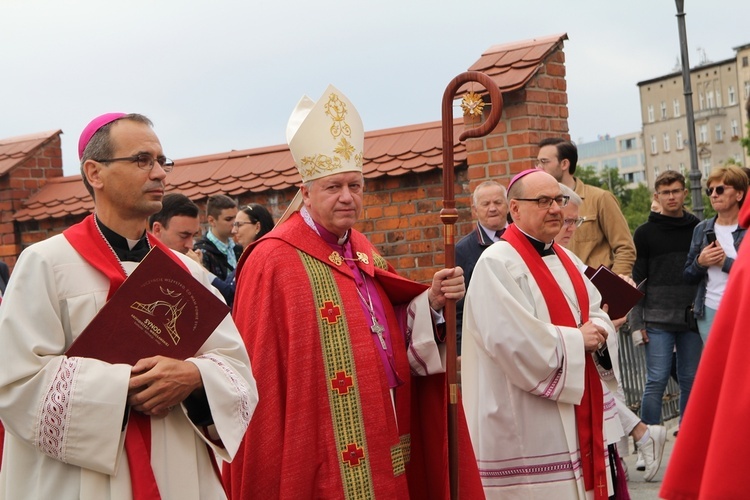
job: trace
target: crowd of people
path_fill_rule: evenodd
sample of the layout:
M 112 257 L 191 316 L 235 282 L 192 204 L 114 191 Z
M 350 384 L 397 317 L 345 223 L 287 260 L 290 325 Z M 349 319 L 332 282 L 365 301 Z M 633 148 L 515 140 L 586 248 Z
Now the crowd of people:
M 667 432 L 662 420 L 662 397 L 673 370 L 680 385 L 680 438 L 662 490 L 664 498 L 734 497 L 741 488 L 741 460 L 732 460 L 735 442 L 721 425 L 745 410 L 745 400 L 734 400 L 738 381 L 746 378 L 742 356 L 748 344 L 732 312 L 747 291 L 742 241 L 750 216 L 743 204 L 748 188 L 748 175 L 735 165 L 715 167 L 705 189 L 717 216 L 701 222 L 685 208 L 685 176 L 669 170 L 656 177 L 650 218 L 631 235 L 614 195 L 576 179 L 577 146 L 562 138 L 541 141 L 534 168 L 517 173 L 506 186 L 491 179 L 476 186 L 470 199 L 476 226 L 456 244 L 456 267 L 438 270 L 428 285 L 404 279 L 355 226 L 362 214 L 364 126 L 352 102 L 331 85 L 317 101 L 303 96 L 289 119 L 286 139 L 302 180 L 298 195 L 277 227 L 270 212 L 260 204 L 239 205 L 229 195 L 211 195 L 206 206 L 207 231 L 201 235 L 201 208 L 182 193 L 165 193 L 166 179 L 172 167 L 147 116 L 109 112 L 92 120 L 79 137 L 80 177 L 94 200 L 95 212 L 58 235 L 23 250 L 11 275 L 0 261 L 0 418 L 5 427 L 0 477 L 0 498 L 449 498 L 447 406 L 457 398 L 458 486 L 462 498 L 629 498 L 625 462 L 632 439 L 645 480 L 652 481 L 661 467 Z M 147 355 L 132 365 L 65 354 L 69 347 L 154 247 L 163 251 L 183 270 L 232 309 L 196 353 L 182 359 Z M 646 383 L 638 416 L 624 401 L 617 331 L 627 322 L 645 351 Z M 625 317 L 613 318 L 587 271 L 607 266 L 630 286 L 643 282 L 644 296 Z M 456 300 L 460 393 L 446 392 L 444 305 Z M 741 428 L 740 444 L 750 440 Z

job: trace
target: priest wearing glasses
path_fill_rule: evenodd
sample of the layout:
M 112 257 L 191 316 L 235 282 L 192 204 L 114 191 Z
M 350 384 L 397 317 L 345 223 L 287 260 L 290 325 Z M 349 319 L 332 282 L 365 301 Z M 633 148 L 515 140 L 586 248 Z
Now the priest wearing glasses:
M 582 261 L 553 241 L 563 225 L 563 209 L 568 201 L 555 178 L 541 170 L 527 170 L 514 177 L 508 188 L 509 211 L 513 221 L 502 235 L 502 239 L 483 252 L 475 267 L 471 286 L 465 298 L 462 353 L 462 381 L 466 415 L 486 498 L 608 499 L 615 491 L 609 468 L 607 445 L 617 441 L 624 435 L 616 413 L 614 400 L 606 382 L 616 382 L 611 362 L 605 369 L 595 353 L 601 349 L 614 328 L 607 314 L 600 309 L 601 296 L 594 286 L 580 271 Z
M 170 250 L 147 232 L 148 217 L 161 209 L 166 177 L 174 165 L 166 156 L 148 118 L 139 114 L 111 113 L 97 117 L 83 130 L 78 147 L 83 182 L 94 199 L 95 213 L 61 233 L 22 251 L 0 309 L 0 416 L 7 430 L 0 482 L 0 498 L 156 499 L 161 498 L 200 499 L 225 497 L 214 458 L 233 459 L 258 398 L 246 350 L 230 316 L 225 317 L 194 356 L 184 359 L 156 356 L 142 358 L 134 364 L 110 363 L 91 357 L 66 356 L 69 347 L 154 245 L 159 247 L 206 288 L 212 289 L 203 268 L 188 258 Z M 118 335 L 131 335 L 137 327 L 124 323 Z

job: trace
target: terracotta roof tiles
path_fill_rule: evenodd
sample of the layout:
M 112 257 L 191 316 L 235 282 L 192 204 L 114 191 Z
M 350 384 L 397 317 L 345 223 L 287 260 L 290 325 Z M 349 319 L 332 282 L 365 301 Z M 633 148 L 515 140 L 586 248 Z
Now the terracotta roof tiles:
M 0 139 L 0 175 L 4 175 L 16 166 L 22 163 L 37 149 L 53 137 L 62 133 L 61 129 L 39 133 L 2 139 Z
M 300 177 L 287 146 L 275 146 L 176 160 L 174 169 L 167 177 L 167 191 L 180 191 L 193 200 L 200 200 L 217 193 L 236 195 L 248 192 L 260 192 L 271 189 L 282 190 L 295 187 L 300 183 Z M 428 171 L 442 166 L 442 137 L 440 121 L 430 123 L 372 131 L 365 134 L 364 175 L 368 178 L 403 175 L 413 171 Z M 93 211 L 93 203 L 78 175 L 53 179 L 26 202 L 25 208 L 16 213 L 15 219 L 19 221 L 36 220 L 82 214 Z M 463 120 L 454 121 L 454 158 L 457 165 L 466 159 L 465 146 L 456 140 L 463 129 Z
M 217 193 L 236 195 L 248 192 L 261 192 L 269 189 L 282 190 L 297 186 L 301 180 L 286 144 L 267 147 L 229 152 L 177 160 L 173 171 L 167 178 L 167 189 L 181 192 L 193 200 L 200 200 Z M 442 136 L 440 121 L 366 132 L 363 171 L 366 178 L 403 175 L 412 172 L 424 172 L 442 167 Z M 469 69 L 487 73 L 504 93 L 523 88 L 536 73 L 546 57 L 559 47 L 568 36 L 563 33 L 555 35 L 490 47 Z M 52 180 L 28 200 L 24 209 L 17 212 L 15 218 L 20 221 L 83 214 L 93 209 L 93 204 L 78 175 Z M 49 132 L 16 139 L 13 146 L 10 139 L 0 141 L 0 175 L 15 164 L 23 151 L 28 151 L 53 135 Z M 458 137 L 463 130 L 463 120 L 454 121 L 454 159 L 457 165 L 467 158 L 464 144 L 458 142 Z M 467 84 L 459 93 L 469 91 L 471 84 Z
M 478 71 L 486 73 L 498 86 L 501 92 L 511 92 L 522 88 L 535 75 L 543 60 L 568 38 L 566 33 L 559 34 L 506 44 L 492 46 L 468 69 L 472 71 Z M 471 87 L 471 83 L 461 87 L 459 94 L 468 91 Z

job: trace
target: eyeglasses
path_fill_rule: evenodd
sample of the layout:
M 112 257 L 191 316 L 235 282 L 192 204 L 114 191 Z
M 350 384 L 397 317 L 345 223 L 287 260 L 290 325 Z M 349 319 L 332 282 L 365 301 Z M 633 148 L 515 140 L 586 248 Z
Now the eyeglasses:
M 682 189 L 666 190 L 658 192 L 657 194 L 661 196 L 671 197 L 672 196 L 677 196 L 680 194 L 684 193 L 685 189 L 683 187 Z
M 248 224 L 255 224 L 258 222 L 248 221 L 236 221 L 232 223 L 233 227 L 240 229 L 239 228 L 242 226 Z
M 576 228 L 581 226 L 581 224 L 585 221 L 585 217 L 579 217 L 575 218 L 567 218 L 563 220 L 563 224 L 564 226 L 568 226 L 575 225 Z
M 718 185 L 719 186 L 710 187 L 706 188 L 705 193 L 706 191 L 707 196 L 712 196 L 714 192 L 715 191 L 718 196 L 724 195 L 725 189 L 732 188 L 734 188 L 732 186 Z
M 145 170 L 151 170 L 155 163 L 159 163 L 160 167 L 166 172 L 171 172 L 175 164 L 171 159 L 161 156 L 155 158 L 151 155 L 146 153 L 140 153 L 136 155 L 128 157 L 104 159 L 94 159 L 94 161 L 101 163 L 108 163 L 122 161 L 136 163 L 139 168 Z
M 542 166 L 542 167 L 551 162 L 551 160 L 546 158 L 532 158 L 532 160 L 535 166 L 540 167 L 538 166 Z
M 540 209 L 550 209 L 554 201 L 561 208 L 567 205 L 570 197 L 562 195 L 554 198 L 546 197 L 542 197 L 530 199 L 512 198 L 518 201 L 536 202 Z

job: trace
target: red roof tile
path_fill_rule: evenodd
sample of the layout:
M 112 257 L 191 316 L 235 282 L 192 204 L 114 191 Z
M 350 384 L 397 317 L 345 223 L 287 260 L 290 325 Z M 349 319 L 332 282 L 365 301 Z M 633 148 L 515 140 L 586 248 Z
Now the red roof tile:
M 217 193 L 236 195 L 248 192 L 262 192 L 270 189 L 282 190 L 298 186 L 301 180 L 287 146 L 281 145 L 176 160 L 174 169 L 167 177 L 167 191 L 179 191 L 194 200 L 200 200 Z M 376 178 L 385 175 L 396 176 L 415 171 L 422 172 L 442 167 L 442 135 L 440 121 L 430 123 L 372 131 L 365 134 L 365 160 L 363 170 L 366 178 Z M 88 213 L 93 210 L 93 203 L 80 178 L 80 174 L 67 177 L 52 179 L 26 202 L 26 207 L 15 214 L 17 221 L 37 220 Z M 463 130 L 463 119 L 454 121 L 454 159 L 457 165 L 466 160 L 465 144 L 458 142 L 458 136 Z
M 3 139 L 0 139 L 0 175 L 4 175 L 9 172 L 12 168 L 22 163 L 33 154 L 35 150 L 52 138 L 62 133 L 62 130 L 54 130 L 40 133 Z
M 566 33 L 559 34 L 506 44 L 492 46 L 468 69 L 472 71 L 478 71 L 488 74 L 498 86 L 501 92 L 511 92 L 522 88 L 534 75 L 545 58 L 562 44 L 568 38 Z M 459 89 L 458 95 L 469 90 L 472 84 L 466 84 Z
M 217 193 L 236 195 L 248 192 L 260 192 L 271 189 L 283 190 L 297 186 L 301 180 L 286 144 L 177 160 L 173 171 L 167 178 L 167 189 L 181 192 L 193 200 L 200 200 Z M 403 175 L 412 172 L 424 172 L 442 167 L 442 134 L 440 121 L 368 132 L 365 136 L 363 172 L 366 178 Z M 561 46 L 568 34 L 563 33 L 546 37 L 490 47 L 469 69 L 487 73 L 503 92 L 510 92 L 523 87 L 535 74 L 546 57 Z M 93 209 L 93 204 L 78 175 L 50 181 L 26 202 L 26 206 L 14 216 L 18 221 L 83 214 Z M 24 158 L 21 151 L 30 151 L 53 134 L 49 133 L 0 141 L 0 175 Z M 454 158 L 457 165 L 466 160 L 465 145 L 457 140 L 463 129 L 463 119 L 454 121 Z M 468 91 L 473 84 L 466 84 L 458 93 Z

